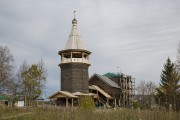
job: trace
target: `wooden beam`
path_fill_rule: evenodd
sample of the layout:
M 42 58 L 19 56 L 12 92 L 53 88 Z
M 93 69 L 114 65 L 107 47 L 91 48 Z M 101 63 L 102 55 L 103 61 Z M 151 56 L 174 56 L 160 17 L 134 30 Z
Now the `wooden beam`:
M 109 107 L 109 99 L 107 99 L 107 104 Z
M 116 98 L 114 102 L 115 102 L 115 108 L 116 106 Z
M 72 104 L 74 104 L 73 101 L 73 97 L 71 102 L 73 102 L 71 104 L 73 108 L 74 105 Z
M 66 98 L 66 107 L 68 107 L 68 98 Z
M 71 53 L 71 63 L 72 61 L 72 51 Z
M 120 100 L 119 98 L 119 107 L 121 105 Z

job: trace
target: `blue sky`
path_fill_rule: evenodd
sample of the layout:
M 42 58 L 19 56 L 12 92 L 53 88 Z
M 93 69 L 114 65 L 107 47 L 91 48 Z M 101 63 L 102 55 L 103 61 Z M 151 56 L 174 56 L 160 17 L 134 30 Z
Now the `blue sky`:
M 180 38 L 180 0 L 98 0 L 20 0 L 0 0 L 0 45 L 9 47 L 15 59 L 16 71 L 25 59 L 30 64 L 39 62 L 42 57 L 48 72 L 46 88 L 47 95 L 48 95 L 60 89 L 60 69 L 58 65 L 60 62 L 60 57 L 57 52 L 64 49 L 72 26 L 71 22 L 73 18 L 73 11 L 76 10 L 76 17 L 78 21 L 78 28 L 86 48 L 93 53 L 90 57 L 90 64 L 89 73 L 90 76 L 95 73 L 102 74 L 109 72 L 117 72 L 119 71 L 131 75 L 136 78 L 136 85 L 140 80 L 152 81 L 158 84 L 160 80 L 160 74 L 162 70 L 164 62 L 165 62 L 168 56 L 174 61 L 176 60 L 177 48 Z

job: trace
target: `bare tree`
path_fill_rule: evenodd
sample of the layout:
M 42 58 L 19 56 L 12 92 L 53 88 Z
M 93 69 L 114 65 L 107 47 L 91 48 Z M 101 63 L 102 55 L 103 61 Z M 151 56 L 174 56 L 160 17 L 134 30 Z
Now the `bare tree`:
M 11 54 L 9 49 L 7 48 L 9 47 L 4 47 L 0 45 L 0 92 L 5 91 L 6 88 L 7 90 L 7 87 L 11 81 L 13 76 L 13 67 L 14 69 L 13 62 L 14 60 L 12 54 Z
M 144 80 L 141 80 L 141 81 L 137 87 L 136 88 L 137 91 L 139 95 L 145 95 L 146 89 L 146 85 L 144 84 L 146 84 Z
M 156 84 L 153 82 L 151 81 L 145 82 L 143 79 L 139 84 L 136 89 L 139 95 L 150 95 L 154 93 L 156 88 Z
M 146 83 L 146 93 L 147 95 L 151 95 L 154 94 L 156 87 L 157 87 L 155 83 L 151 81 L 150 81 Z
M 140 98 L 139 97 L 141 104 L 145 104 L 149 106 L 150 105 L 152 104 L 152 101 L 156 87 L 156 84 L 154 82 L 150 81 L 146 82 L 147 81 L 142 80 L 139 84 L 136 89 L 138 93 L 138 95 Z
M 42 76 L 45 77 L 40 79 L 43 79 L 47 77 L 47 68 L 46 70 L 45 65 L 41 57 L 41 61 L 38 63 L 38 67 L 41 72 L 42 70 Z M 40 85 L 41 89 L 45 88 L 45 83 L 47 82 L 43 81 L 45 82 L 41 82 L 41 87 Z
M 25 71 L 29 69 L 29 66 L 27 62 L 26 61 L 25 59 L 23 63 L 22 64 L 22 66 L 21 64 L 17 73 L 16 72 L 17 84 L 18 84 L 16 90 L 17 88 L 17 90 L 20 95 L 24 95 L 25 91 L 25 79 L 21 77 L 21 74 Z

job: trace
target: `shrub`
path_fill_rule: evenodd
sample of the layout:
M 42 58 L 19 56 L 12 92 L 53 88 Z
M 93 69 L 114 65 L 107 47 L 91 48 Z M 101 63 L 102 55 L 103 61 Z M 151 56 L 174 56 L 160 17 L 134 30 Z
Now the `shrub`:
M 138 101 L 133 101 L 132 104 L 133 108 L 137 108 L 141 106 L 139 104 Z
M 87 96 L 82 96 L 80 99 L 79 104 L 79 108 L 85 110 L 94 110 L 95 109 L 95 105 L 93 99 L 91 97 Z

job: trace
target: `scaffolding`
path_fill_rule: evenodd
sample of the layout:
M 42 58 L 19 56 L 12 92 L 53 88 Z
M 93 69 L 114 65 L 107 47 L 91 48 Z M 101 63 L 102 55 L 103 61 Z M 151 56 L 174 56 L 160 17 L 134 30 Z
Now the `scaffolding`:
M 112 81 L 116 82 L 120 88 L 119 94 L 120 92 L 119 97 L 121 106 L 125 107 L 130 106 L 131 106 L 134 99 L 135 93 L 135 78 L 131 77 L 133 76 L 122 74 L 124 73 L 117 73 L 119 74 L 111 73 L 107 73 L 103 76 L 105 76 L 109 77 Z
M 119 85 L 121 89 L 120 90 L 120 97 L 122 106 L 128 106 L 132 105 L 132 102 L 134 98 L 135 92 L 135 78 L 133 78 L 129 75 L 124 75 L 126 74 L 121 73 L 119 79 Z

